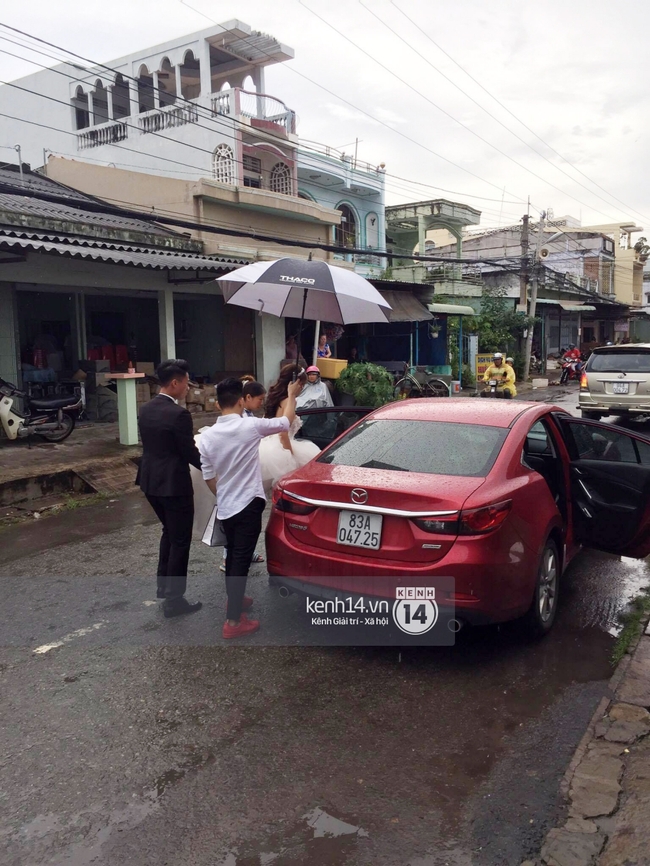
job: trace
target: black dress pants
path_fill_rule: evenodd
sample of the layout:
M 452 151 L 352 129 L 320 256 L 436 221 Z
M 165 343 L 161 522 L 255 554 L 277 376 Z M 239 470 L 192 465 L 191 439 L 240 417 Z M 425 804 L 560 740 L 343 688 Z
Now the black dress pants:
M 226 539 L 226 588 L 228 600 L 227 619 L 239 621 L 242 611 L 242 606 L 249 569 L 262 526 L 262 516 L 266 503 L 262 497 L 255 497 L 241 512 L 222 521 Z
M 162 525 L 162 535 L 160 541 L 157 574 L 157 582 L 159 594 L 164 593 L 165 601 L 173 604 L 185 595 L 187 572 L 192 536 L 194 513 L 194 504 L 193 495 L 179 496 L 159 496 L 147 495 L 146 497 Z

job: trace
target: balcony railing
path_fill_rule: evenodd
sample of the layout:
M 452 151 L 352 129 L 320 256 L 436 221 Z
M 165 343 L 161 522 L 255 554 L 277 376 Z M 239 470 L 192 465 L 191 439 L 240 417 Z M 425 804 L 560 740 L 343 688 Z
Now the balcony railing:
M 140 128 L 143 133 L 151 133 L 188 124 L 197 123 L 199 118 L 198 106 L 193 104 L 184 104 L 177 106 L 173 106 L 147 113 L 139 118 L 139 124 Z
M 128 126 L 126 122 L 115 121 L 101 126 L 83 131 L 77 134 L 77 146 L 79 150 L 117 143 L 128 138 Z
M 344 163 L 354 169 L 370 173 L 379 174 L 384 171 L 381 167 L 356 159 L 353 154 L 349 154 L 339 149 L 301 138 L 300 149 L 306 153 L 313 152 Z
M 275 124 L 283 128 L 287 134 L 295 134 L 296 126 L 295 113 L 280 100 L 271 96 L 243 90 L 237 87 L 211 96 L 211 110 L 214 115 L 239 116 L 247 117 L 253 120 L 264 121 Z

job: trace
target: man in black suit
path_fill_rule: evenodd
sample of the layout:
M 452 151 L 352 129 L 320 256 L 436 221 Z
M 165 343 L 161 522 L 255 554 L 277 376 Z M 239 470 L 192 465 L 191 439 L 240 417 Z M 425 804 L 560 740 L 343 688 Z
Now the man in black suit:
M 139 427 L 143 448 L 143 454 L 136 480 L 155 512 L 162 525 L 157 574 L 157 598 L 164 598 L 163 611 L 167 618 L 198 611 L 202 606 L 201 601 L 191 604 L 184 598 L 194 513 L 193 491 L 189 465 L 201 469 L 200 455 L 194 441 L 191 414 L 177 402 L 184 399 L 189 389 L 189 366 L 185 360 L 171 359 L 161 363 L 156 372 L 161 385 L 160 393 L 140 409 Z

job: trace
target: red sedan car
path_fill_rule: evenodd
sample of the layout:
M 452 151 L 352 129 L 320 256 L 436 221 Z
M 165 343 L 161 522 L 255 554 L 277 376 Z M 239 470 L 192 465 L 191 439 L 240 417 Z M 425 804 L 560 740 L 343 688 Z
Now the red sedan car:
M 610 425 L 574 418 L 561 409 L 546 404 L 511 401 L 481 401 L 461 398 L 452 400 L 419 399 L 390 404 L 376 410 L 345 432 L 311 462 L 276 485 L 266 536 L 267 560 L 272 583 L 315 597 L 330 598 L 341 593 L 395 599 L 398 586 L 435 586 L 439 577 L 454 577 L 454 591 L 436 595 L 442 613 L 447 605 L 459 621 L 476 624 L 501 622 L 526 615 L 532 630 L 542 635 L 551 628 L 556 615 L 561 575 L 582 544 L 632 558 L 650 554 L 650 438 Z

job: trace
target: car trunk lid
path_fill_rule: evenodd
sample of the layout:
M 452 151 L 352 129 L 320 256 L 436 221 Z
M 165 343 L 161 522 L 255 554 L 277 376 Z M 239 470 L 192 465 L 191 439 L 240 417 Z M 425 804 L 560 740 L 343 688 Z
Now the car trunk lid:
M 452 546 L 456 538 L 455 521 L 466 499 L 484 483 L 484 478 L 440 475 L 315 463 L 300 472 L 300 478 L 283 480 L 280 485 L 284 497 L 307 509 L 314 507 L 308 514 L 285 512 L 285 526 L 288 533 L 298 542 L 321 549 L 352 555 L 409 562 L 432 562 L 442 558 Z M 448 524 L 445 532 L 429 532 L 413 521 L 435 516 Z M 378 547 L 364 546 L 373 542 L 371 533 L 379 531 Z M 349 517 L 341 515 L 345 512 L 362 516 L 353 519 L 351 530 Z M 355 525 L 360 527 L 360 533 L 355 530 Z

